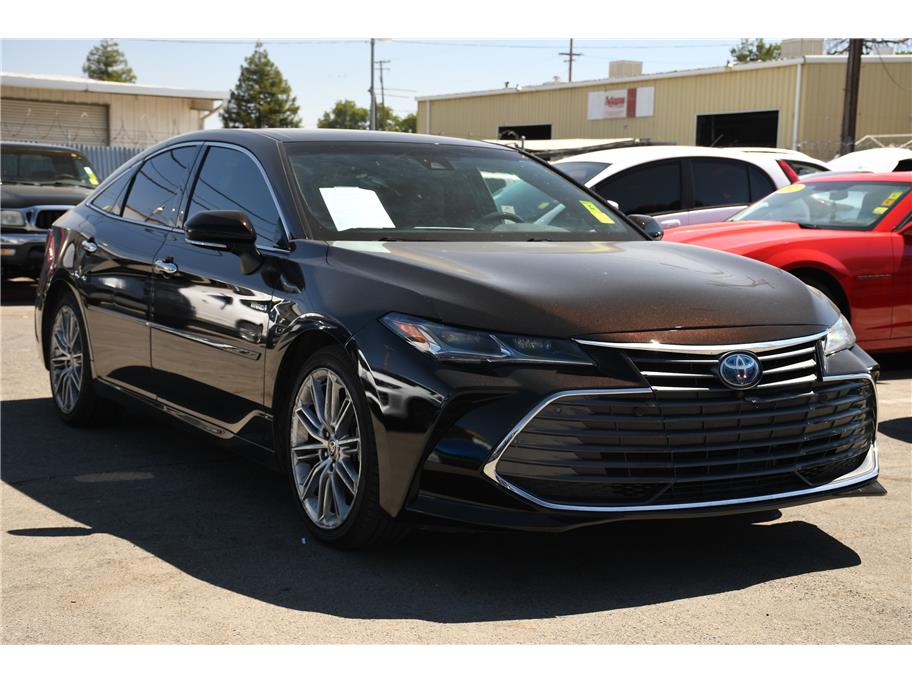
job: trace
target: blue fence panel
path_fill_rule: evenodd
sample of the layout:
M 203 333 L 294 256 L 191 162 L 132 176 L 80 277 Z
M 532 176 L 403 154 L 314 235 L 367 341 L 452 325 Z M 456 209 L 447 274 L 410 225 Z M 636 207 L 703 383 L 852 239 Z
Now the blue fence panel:
M 111 147 L 96 145 L 88 145 L 74 144 L 70 146 L 81 152 L 88 158 L 99 180 L 103 180 L 117 168 L 137 154 L 143 151 L 145 147 Z

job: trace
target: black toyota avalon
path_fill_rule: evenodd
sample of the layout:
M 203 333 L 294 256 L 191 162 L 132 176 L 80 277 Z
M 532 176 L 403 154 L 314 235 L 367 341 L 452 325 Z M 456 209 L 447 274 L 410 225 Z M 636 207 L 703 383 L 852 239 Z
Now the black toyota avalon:
M 751 514 L 840 495 L 877 493 L 875 362 L 855 344 L 851 326 L 825 297 L 779 269 L 726 253 L 651 240 L 636 223 L 547 165 L 518 151 L 486 143 L 411 134 L 290 130 L 220 130 L 181 135 L 138 155 L 54 225 L 45 254 L 36 311 L 36 329 L 58 412 L 69 425 L 84 425 L 114 410 L 113 401 L 136 400 L 222 439 L 242 444 L 286 474 L 295 504 L 313 536 L 349 548 L 392 541 L 413 525 L 454 524 L 551 531 L 624 519 Z

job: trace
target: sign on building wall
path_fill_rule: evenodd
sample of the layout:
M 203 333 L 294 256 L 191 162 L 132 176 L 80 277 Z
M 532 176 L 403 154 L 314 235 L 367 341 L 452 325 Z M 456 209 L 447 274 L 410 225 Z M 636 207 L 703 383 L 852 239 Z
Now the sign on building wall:
M 597 120 L 617 118 L 649 117 L 654 115 L 654 109 L 655 87 L 641 87 L 606 91 L 594 91 L 588 93 L 588 120 Z

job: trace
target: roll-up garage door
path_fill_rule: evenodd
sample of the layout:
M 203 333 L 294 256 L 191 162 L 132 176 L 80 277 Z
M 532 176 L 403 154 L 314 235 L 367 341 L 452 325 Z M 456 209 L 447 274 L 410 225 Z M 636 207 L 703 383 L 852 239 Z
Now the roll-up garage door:
M 108 109 L 106 105 L 62 103 L 1 98 L 0 103 L 0 137 L 5 140 L 27 141 L 72 144 L 105 145 L 109 143 Z

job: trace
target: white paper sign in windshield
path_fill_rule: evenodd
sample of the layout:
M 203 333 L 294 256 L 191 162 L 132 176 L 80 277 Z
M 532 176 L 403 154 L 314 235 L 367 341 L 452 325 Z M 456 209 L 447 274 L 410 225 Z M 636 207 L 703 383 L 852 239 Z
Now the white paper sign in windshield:
M 320 192 L 335 225 L 338 231 L 360 228 L 395 228 L 394 224 L 374 191 L 356 187 L 329 187 L 320 188 Z

